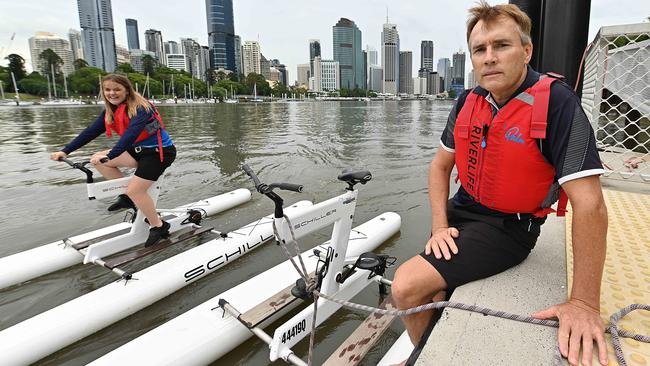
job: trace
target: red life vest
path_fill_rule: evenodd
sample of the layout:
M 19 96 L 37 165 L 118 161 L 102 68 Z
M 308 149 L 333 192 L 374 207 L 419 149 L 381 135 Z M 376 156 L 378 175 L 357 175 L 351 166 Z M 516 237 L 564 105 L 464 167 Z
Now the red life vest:
M 106 134 L 108 138 L 112 138 L 112 130 L 116 132 L 119 136 L 122 136 L 128 127 L 130 122 L 130 119 L 127 112 L 127 103 L 121 103 L 113 113 L 113 122 L 108 122 L 105 118 L 105 124 Z M 147 121 L 147 125 L 157 122 L 152 128 L 145 127 L 145 128 L 134 142 L 140 142 L 155 134 L 157 135 L 160 160 L 161 162 L 164 160 L 163 153 L 161 130 L 164 126 L 162 119 L 155 106 L 151 105 L 153 111 L 153 115 L 149 121 Z
M 550 77 L 543 77 L 534 85 L 511 100 L 493 116 L 490 103 L 482 96 L 473 91 L 469 93 L 465 102 L 458 115 L 454 131 L 455 153 L 455 161 L 462 186 L 476 201 L 489 208 L 506 213 L 531 213 L 539 218 L 556 211 L 548 207 L 540 207 L 548 195 L 554 182 L 555 169 L 543 156 L 538 146 L 538 140 L 546 138 L 546 131 L 550 90 L 551 84 L 557 79 Z M 566 194 L 561 189 L 557 213 L 561 217 L 565 214 Z

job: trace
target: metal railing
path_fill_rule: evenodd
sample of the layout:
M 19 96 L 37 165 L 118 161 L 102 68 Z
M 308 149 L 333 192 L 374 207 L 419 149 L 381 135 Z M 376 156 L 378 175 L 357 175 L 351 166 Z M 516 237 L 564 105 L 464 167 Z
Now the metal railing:
M 584 61 L 584 79 L 582 91 L 582 105 L 592 124 L 600 154 L 606 172 L 605 177 L 650 183 L 650 23 L 633 24 L 602 27 L 593 42 L 588 46 Z

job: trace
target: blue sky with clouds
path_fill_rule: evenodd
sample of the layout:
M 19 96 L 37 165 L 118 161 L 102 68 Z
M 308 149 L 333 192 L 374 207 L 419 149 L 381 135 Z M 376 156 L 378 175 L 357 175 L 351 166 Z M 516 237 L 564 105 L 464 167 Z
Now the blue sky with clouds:
M 277 58 L 288 66 L 291 82 L 296 78 L 296 64 L 307 63 L 309 55 L 308 44 L 309 39 L 321 39 L 323 57 L 332 58 L 332 27 L 342 16 L 353 20 L 362 32 L 363 43 L 379 49 L 382 24 L 386 22 L 387 13 L 391 23 L 397 24 L 400 33 L 401 49 L 413 51 L 413 72 L 418 73 L 421 40 L 432 40 L 434 44 L 434 58 L 449 57 L 460 49 L 465 50 L 465 24 L 468 8 L 474 4 L 475 0 L 406 0 L 398 2 L 385 0 L 330 0 L 326 1 L 284 0 L 234 0 L 235 31 L 244 40 L 259 40 L 263 54 L 268 58 Z M 196 38 L 202 45 L 207 45 L 207 29 L 204 0 L 179 1 L 157 0 L 113 0 L 112 5 L 116 39 L 117 44 L 126 45 L 125 17 L 138 19 L 141 45 L 144 49 L 144 31 L 151 28 L 162 30 L 163 40 L 177 40 L 182 37 Z M 34 0 L 22 1 L 0 0 L 2 11 L 0 17 L 0 48 L 4 48 L 3 57 L 10 53 L 20 53 L 27 61 L 27 67 L 31 69 L 28 40 L 37 31 L 48 31 L 66 38 L 69 28 L 80 29 L 76 0 Z M 643 22 L 650 15 L 650 0 L 592 0 L 589 39 L 592 40 L 600 26 Z M 15 32 L 16 36 L 9 50 L 10 37 Z M 466 70 L 471 70 L 468 57 Z

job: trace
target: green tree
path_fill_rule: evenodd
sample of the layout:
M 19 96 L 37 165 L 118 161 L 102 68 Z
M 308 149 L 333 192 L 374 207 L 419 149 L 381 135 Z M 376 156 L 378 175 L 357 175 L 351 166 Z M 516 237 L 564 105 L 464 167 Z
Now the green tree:
M 227 93 L 230 93 L 225 88 L 215 85 L 214 84 L 211 88 L 212 93 L 213 97 L 217 98 L 222 101 L 226 98 Z
M 48 96 L 48 82 L 46 78 L 41 75 L 37 72 L 33 72 L 17 82 L 19 90 L 21 90 L 29 94 L 43 96 Z
M 251 73 L 246 77 L 245 84 L 248 90 L 246 91 L 250 94 L 253 94 L 253 88 L 256 84 L 257 95 L 267 96 L 271 94 L 271 89 L 269 85 L 263 75 L 254 73 Z
M 116 67 L 115 72 L 120 72 L 125 74 L 136 73 L 136 72 L 131 65 L 127 63 L 122 63 L 124 64 L 120 64 Z
M 289 88 L 280 82 L 276 82 L 272 89 L 271 90 L 272 95 L 276 97 L 281 97 L 285 94 L 289 94 L 291 92 Z
M 217 83 L 216 86 L 225 89 L 228 93 L 229 95 L 234 93 L 235 94 L 244 94 L 248 93 L 247 88 L 243 85 L 238 82 L 236 82 L 229 80 L 222 80 Z
M 143 70 L 145 75 L 147 74 L 152 75 L 156 66 L 156 60 L 150 55 L 144 55 L 142 58 Z
M 25 65 L 24 67 L 25 59 L 19 55 L 15 54 L 9 54 L 6 58 L 9 62 L 8 68 L 11 73 L 12 71 L 17 82 L 26 76 Z
M 90 65 L 83 59 L 77 59 L 73 61 L 73 65 L 75 70 L 78 70 L 84 67 L 88 67 Z
M 63 65 L 63 61 L 60 56 L 53 51 L 53 50 L 48 48 L 41 52 L 39 56 L 39 60 L 43 61 L 44 66 L 46 69 L 41 71 L 45 73 L 49 73 L 52 68 L 54 69 L 54 73 L 58 76 L 61 72 L 61 66 Z
M 106 74 L 103 70 L 93 67 L 83 67 L 70 75 L 69 79 L 70 81 L 69 86 L 71 90 L 79 95 L 96 96 L 99 94 L 100 88 L 100 77 Z
M 226 80 L 228 78 L 228 74 L 222 70 L 216 72 L 216 80 L 219 81 Z

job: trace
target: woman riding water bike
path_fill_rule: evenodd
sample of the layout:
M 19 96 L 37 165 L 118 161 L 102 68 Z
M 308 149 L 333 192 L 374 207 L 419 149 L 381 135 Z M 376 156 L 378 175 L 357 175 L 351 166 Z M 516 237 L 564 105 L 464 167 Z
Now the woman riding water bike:
M 108 207 L 109 211 L 137 207 L 146 217 L 151 228 L 145 246 L 150 246 L 169 236 L 170 224 L 162 220 L 157 213 L 154 201 L 146 192 L 149 188 L 175 160 L 176 149 L 163 124 L 157 109 L 135 90 L 127 77 L 119 74 L 109 74 L 102 79 L 102 96 L 106 107 L 93 123 L 83 131 L 61 150 L 51 154 L 50 159 L 57 161 L 90 142 L 103 133 L 112 138 L 112 131 L 121 136 L 112 149 L 97 152 L 89 160 L 106 179 L 114 179 L 124 177 L 119 167 L 137 168 L 129 183 L 126 194 L 120 195 L 115 203 Z

